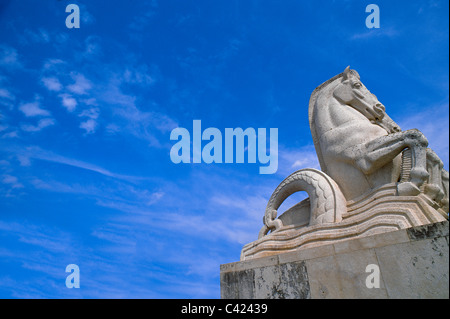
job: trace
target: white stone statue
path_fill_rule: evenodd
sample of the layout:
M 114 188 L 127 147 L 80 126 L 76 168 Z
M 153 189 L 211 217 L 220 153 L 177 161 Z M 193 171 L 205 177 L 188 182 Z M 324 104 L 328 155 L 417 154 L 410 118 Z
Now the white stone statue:
M 258 240 L 245 246 L 240 259 L 247 259 L 329 242 L 420 225 L 447 219 L 449 207 L 448 191 L 449 175 L 443 168 L 443 163 L 431 149 L 427 148 L 428 141 L 418 129 L 403 130 L 386 114 L 384 105 L 363 85 L 357 72 L 347 67 L 344 72 L 325 82 L 315 89 L 311 96 L 309 106 L 309 121 L 315 147 L 322 171 L 311 169 L 302 169 L 288 176 L 276 189 L 269 200 L 263 220 L 264 225 L 259 234 Z M 296 205 L 277 218 L 277 210 L 286 198 L 297 191 L 306 191 L 310 197 Z

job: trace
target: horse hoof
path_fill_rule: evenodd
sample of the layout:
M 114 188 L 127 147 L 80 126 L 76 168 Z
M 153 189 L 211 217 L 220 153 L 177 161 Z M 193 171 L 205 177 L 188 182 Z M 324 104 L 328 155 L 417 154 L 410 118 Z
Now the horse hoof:
M 399 183 L 397 186 L 397 191 L 399 196 L 415 196 L 419 194 L 420 193 L 420 189 L 414 184 L 410 182 L 405 182 L 403 183 Z
M 443 199 L 444 195 L 443 191 L 441 189 L 438 185 L 432 184 L 426 184 L 424 188 L 424 193 L 431 199 L 437 202 L 439 202 Z
M 440 204 L 443 210 L 448 214 L 449 213 L 449 200 L 444 198 L 445 199 L 441 200 Z M 447 218 L 448 218 L 448 216 L 447 214 Z

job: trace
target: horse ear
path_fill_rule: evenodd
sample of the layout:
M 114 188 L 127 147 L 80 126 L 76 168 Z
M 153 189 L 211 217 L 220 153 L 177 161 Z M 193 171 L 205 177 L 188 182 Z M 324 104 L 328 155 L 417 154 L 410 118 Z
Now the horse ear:
M 343 73 L 343 81 L 347 80 L 348 78 L 349 80 L 350 72 L 350 66 L 347 66 Z

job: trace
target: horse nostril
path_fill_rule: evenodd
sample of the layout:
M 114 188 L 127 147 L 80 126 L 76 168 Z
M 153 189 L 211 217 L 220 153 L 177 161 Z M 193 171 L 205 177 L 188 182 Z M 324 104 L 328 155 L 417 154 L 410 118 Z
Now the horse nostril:
M 384 112 L 385 110 L 384 104 L 383 106 L 381 103 L 376 103 L 376 105 L 375 106 L 380 110 Z

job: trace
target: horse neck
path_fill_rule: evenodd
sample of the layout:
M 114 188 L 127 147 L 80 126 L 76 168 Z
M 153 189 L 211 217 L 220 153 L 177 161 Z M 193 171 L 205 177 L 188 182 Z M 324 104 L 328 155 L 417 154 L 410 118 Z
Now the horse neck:
M 315 117 L 315 122 L 316 132 L 319 136 L 333 129 L 341 126 L 347 123 L 354 121 L 364 125 L 373 126 L 368 119 L 358 111 L 352 107 L 341 103 L 335 98 L 331 94 L 325 101 L 322 99 L 318 99 L 317 101 Z

